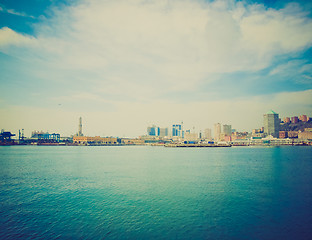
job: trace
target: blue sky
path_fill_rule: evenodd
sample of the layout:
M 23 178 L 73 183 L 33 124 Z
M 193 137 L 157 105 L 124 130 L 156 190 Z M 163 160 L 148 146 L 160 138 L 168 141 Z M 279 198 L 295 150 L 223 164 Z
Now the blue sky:
M 213 127 L 213 123 L 231 124 L 233 128 L 244 131 L 262 127 L 262 115 L 271 109 L 279 113 L 280 117 L 306 114 L 312 117 L 312 4 L 307 1 L 206 1 L 202 0 L 164 1 L 132 0 L 128 1 L 72 0 L 42 0 L 18 1 L 0 0 L 0 82 L 1 86 L 0 105 L 0 128 L 15 132 L 22 128 L 29 134 L 34 130 L 47 130 L 69 136 L 77 132 L 78 117 L 83 116 L 85 134 L 107 136 L 137 136 L 145 134 L 147 125 L 154 124 L 164 127 L 183 121 L 186 129 L 202 130 Z

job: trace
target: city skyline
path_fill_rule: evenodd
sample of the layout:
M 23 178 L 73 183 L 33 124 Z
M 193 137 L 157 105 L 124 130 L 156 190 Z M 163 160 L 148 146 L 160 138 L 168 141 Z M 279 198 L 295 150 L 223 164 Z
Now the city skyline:
M 305 114 L 311 117 L 312 107 L 312 4 L 305 1 L 202 1 L 102 1 L 98 0 L 16 1 L 3 0 L 0 4 L 0 82 L 1 86 L 0 105 L 0 127 L 14 133 L 23 128 L 26 136 L 35 130 L 46 130 L 68 136 L 77 133 L 77 119 L 83 118 L 83 134 L 91 136 L 107 136 L 136 137 L 146 133 L 146 127 L 153 124 L 165 127 L 184 121 L 185 129 L 212 129 L 215 123 L 229 124 L 240 132 L 263 127 L 263 114 L 271 109 L 280 114 L 280 118 Z

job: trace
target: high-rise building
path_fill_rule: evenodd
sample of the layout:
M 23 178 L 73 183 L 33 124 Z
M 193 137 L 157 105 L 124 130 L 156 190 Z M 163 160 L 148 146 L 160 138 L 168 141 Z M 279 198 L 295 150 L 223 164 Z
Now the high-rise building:
M 184 136 L 184 132 L 182 128 L 182 125 L 180 124 L 173 124 L 172 127 L 172 136 L 176 136 L 181 137 L 183 138 Z
M 147 132 L 149 136 L 159 136 L 160 132 L 160 128 L 155 126 L 155 125 L 152 126 L 147 128 Z
M 232 130 L 231 125 L 223 125 L 223 132 L 225 136 L 231 136 L 232 132 Z
M 221 125 L 220 123 L 216 123 L 215 125 L 214 123 L 214 140 L 218 141 L 220 140 L 221 130 Z
M 267 135 L 271 135 L 274 137 L 278 138 L 279 136 L 280 123 L 279 116 L 278 114 L 271 110 L 265 114 L 264 115 L 264 133 Z
M 82 129 L 82 117 L 80 117 L 79 120 L 78 130 L 78 134 L 76 135 L 80 136 L 83 136 Z
M 208 128 L 204 130 L 204 138 L 210 140 L 212 139 L 211 130 L 212 129 Z
M 159 128 L 159 136 L 162 137 L 168 136 L 168 128 Z

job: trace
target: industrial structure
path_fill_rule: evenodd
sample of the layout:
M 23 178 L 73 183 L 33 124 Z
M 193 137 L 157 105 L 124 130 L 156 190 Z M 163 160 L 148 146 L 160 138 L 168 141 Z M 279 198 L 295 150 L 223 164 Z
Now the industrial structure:
M 11 138 L 14 136 L 16 135 L 14 134 L 13 134 L 10 132 L 2 130 L 0 134 L 0 145 L 14 145 L 15 143 L 14 139 Z
M 82 117 L 79 118 L 78 132 L 77 136 L 83 136 L 82 129 Z

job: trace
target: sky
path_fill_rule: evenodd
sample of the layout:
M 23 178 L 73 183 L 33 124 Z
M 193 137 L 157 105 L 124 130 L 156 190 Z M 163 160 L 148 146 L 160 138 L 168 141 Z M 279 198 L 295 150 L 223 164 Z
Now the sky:
M 68 136 L 78 133 L 78 120 L 82 117 L 84 134 L 90 136 L 134 137 L 146 134 L 147 127 L 153 124 L 164 127 L 183 122 L 184 128 L 196 131 L 212 128 L 214 123 L 229 124 L 238 131 L 249 131 L 263 126 L 263 114 L 272 109 L 282 117 L 305 114 L 312 117 L 312 5 L 309 1 L 269 0 L 263 1 L 203 0 L 15 0 L 0 0 L 0 128 L 17 134 L 19 129 L 24 129 L 26 137 L 34 130 L 41 130 Z

